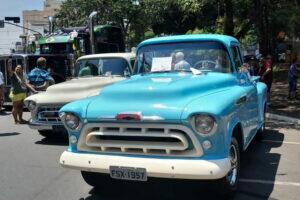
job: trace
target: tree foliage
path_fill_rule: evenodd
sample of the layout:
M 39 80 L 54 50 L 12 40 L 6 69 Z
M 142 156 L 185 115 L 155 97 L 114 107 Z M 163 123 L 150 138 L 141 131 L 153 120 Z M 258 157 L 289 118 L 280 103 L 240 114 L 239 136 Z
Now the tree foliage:
M 110 23 L 115 24 L 121 27 L 126 38 L 127 46 L 134 46 L 145 38 L 157 35 L 164 35 L 194 33 L 218 33 L 232 35 L 243 41 L 251 42 L 257 38 L 263 53 L 270 52 L 274 45 L 278 32 L 284 31 L 292 37 L 299 37 L 300 21 L 299 1 L 291 0 L 189 0 L 65 0 L 61 8 L 56 16 L 58 26 L 85 26 L 88 15 L 94 10 L 98 11 L 97 23 L 102 24 Z

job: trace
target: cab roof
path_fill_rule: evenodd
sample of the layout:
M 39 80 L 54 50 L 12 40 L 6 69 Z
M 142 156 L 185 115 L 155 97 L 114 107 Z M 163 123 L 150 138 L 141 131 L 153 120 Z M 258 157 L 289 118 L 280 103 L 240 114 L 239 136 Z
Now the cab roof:
M 102 58 L 123 58 L 129 61 L 130 59 L 134 59 L 135 57 L 135 53 L 129 52 L 131 53 L 108 53 L 96 54 L 81 56 L 81 57 L 77 59 L 80 60 L 85 59 Z
M 217 34 L 192 34 L 188 35 L 182 35 L 170 36 L 166 36 L 149 39 L 144 41 L 139 44 L 138 48 L 148 45 L 153 44 L 172 43 L 183 42 L 187 42 L 206 41 L 217 41 L 223 43 L 228 49 L 230 45 L 230 44 L 234 42 L 235 43 L 239 43 L 239 41 L 235 38 L 230 36 Z

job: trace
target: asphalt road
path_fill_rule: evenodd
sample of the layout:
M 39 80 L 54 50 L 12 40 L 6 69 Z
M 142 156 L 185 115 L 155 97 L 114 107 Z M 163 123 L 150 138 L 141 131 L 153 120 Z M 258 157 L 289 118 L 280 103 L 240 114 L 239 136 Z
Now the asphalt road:
M 102 200 L 137 199 L 186 199 L 190 200 L 197 199 L 222 199 L 213 188 L 215 185 L 211 183 L 170 183 L 164 184 L 156 182 L 146 186 L 141 184 L 119 188 L 112 188 L 108 191 L 97 191 L 84 182 L 79 172 L 62 168 L 58 162 L 60 154 L 67 148 L 67 141 L 56 139 L 51 140 L 45 139 L 35 131 L 29 129 L 27 125 L 14 125 L 11 115 L 0 115 L 0 200 L 93 200 L 98 199 Z M 300 200 L 300 131 L 290 128 L 289 124 L 277 122 L 269 122 L 265 137 L 262 142 L 253 142 L 247 151 L 243 154 L 240 187 L 235 199 L 238 200 L 267 199 L 290 200 Z M 25 118 L 29 118 L 29 113 L 25 113 Z

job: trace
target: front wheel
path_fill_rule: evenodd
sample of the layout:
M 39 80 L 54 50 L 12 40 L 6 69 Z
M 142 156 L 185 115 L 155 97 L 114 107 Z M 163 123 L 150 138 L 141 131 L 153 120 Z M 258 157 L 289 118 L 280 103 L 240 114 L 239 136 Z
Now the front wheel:
M 237 190 L 239 180 L 240 164 L 240 151 L 239 144 L 236 138 L 234 137 L 232 137 L 229 154 L 230 161 L 231 167 L 230 171 L 228 173 L 225 177 L 220 180 L 221 184 L 220 183 L 221 189 L 221 193 L 226 197 L 230 198 L 234 195 Z

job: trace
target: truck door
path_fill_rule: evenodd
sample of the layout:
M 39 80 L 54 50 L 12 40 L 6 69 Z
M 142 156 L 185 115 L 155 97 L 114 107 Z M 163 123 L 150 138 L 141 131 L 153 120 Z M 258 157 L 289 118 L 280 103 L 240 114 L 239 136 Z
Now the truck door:
M 245 72 L 241 72 L 240 69 L 243 63 L 242 60 L 240 49 L 238 44 L 232 44 L 231 48 L 231 52 L 233 56 L 234 62 L 234 64 L 237 70 L 237 77 L 239 85 L 243 88 L 243 92 L 241 95 L 240 99 L 235 103 L 239 104 L 242 108 L 242 113 L 240 113 L 240 116 L 242 120 L 242 124 L 244 132 L 244 138 L 246 143 L 248 143 L 252 138 L 256 131 L 258 120 L 258 101 L 257 90 L 256 86 L 251 80 L 250 74 Z

